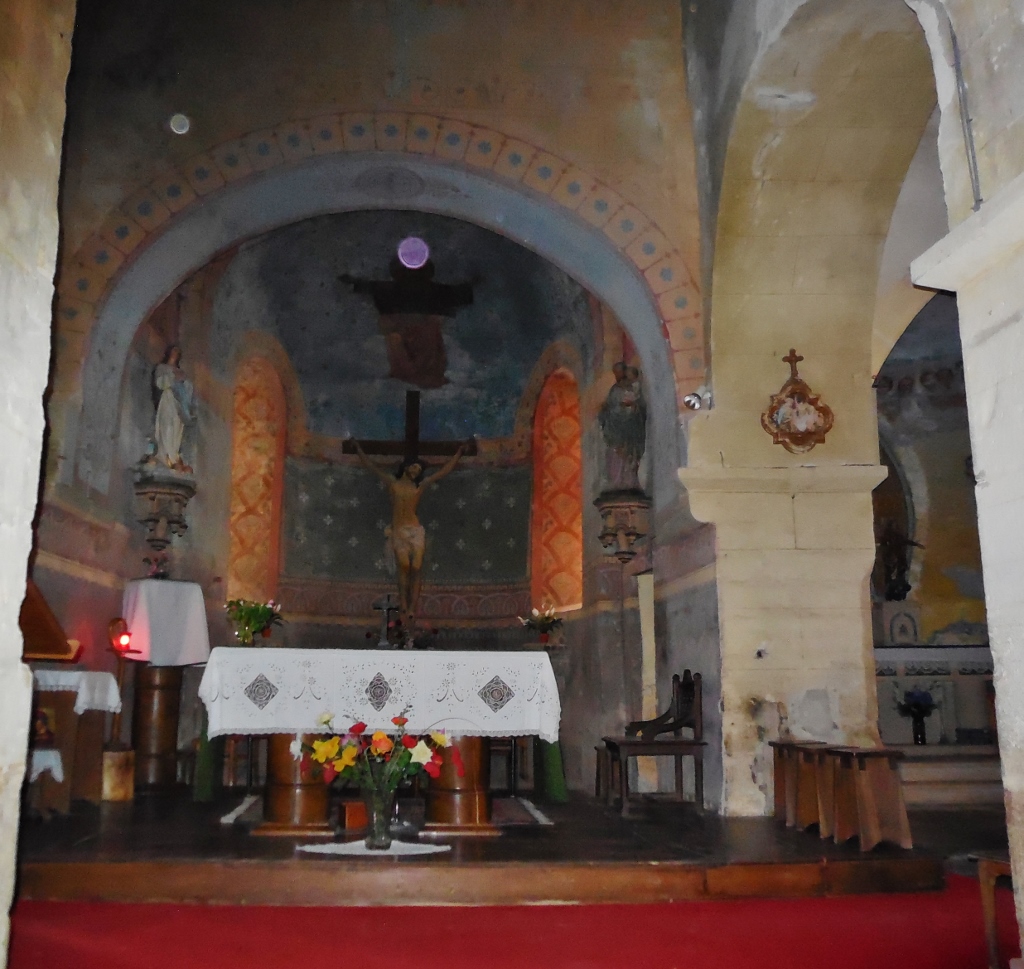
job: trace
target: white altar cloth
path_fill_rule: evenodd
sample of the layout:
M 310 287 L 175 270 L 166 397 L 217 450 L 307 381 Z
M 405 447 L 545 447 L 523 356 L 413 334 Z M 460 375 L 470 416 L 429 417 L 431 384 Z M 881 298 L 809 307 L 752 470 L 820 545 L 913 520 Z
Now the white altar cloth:
M 199 584 L 163 579 L 132 580 L 126 585 L 123 596 L 123 615 L 131 635 L 131 649 L 139 652 L 130 654 L 127 658 L 138 661 L 149 661 L 155 666 L 182 666 L 205 663 L 210 655 L 209 637 L 205 604 Z
M 540 652 L 346 650 L 219 647 L 212 652 L 198 691 L 209 713 L 209 735 L 322 732 L 317 720 L 325 713 L 334 713 L 334 727 L 341 732 L 360 720 L 370 729 L 396 730 L 390 719 L 405 715 L 409 734 L 441 729 L 450 735 L 494 737 L 536 735 L 549 742 L 558 741 L 560 706 L 556 681 L 548 655 Z
M 77 693 L 74 708 L 75 713 L 81 715 L 87 710 L 97 710 L 118 713 L 122 706 L 117 681 L 111 673 L 79 670 L 35 670 L 34 675 L 35 689 L 39 691 L 68 691 Z
M 49 772 L 56 783 L 62 783 L 64 779 L 63 761 L 60 751 L 54 748 L 33 749 L 31 753 L 28 779 L 30 783 L 36 781 L 42 773 Z

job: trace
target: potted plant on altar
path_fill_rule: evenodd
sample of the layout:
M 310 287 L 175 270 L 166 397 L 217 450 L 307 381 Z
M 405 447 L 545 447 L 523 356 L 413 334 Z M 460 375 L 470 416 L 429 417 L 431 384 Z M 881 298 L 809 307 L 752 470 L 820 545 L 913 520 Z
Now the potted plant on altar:
M 553 631 L 560 629 L 563 622 L 562 618 L 556 616 L 554 606 L 545 603 L 540 609 L 534 608 L 528 617 L 518 617 L 522 625 L 526 628 L 537 632 L 538 638 L 541 643 L 547 643 Z
M 365 842 L 368 850 L 388 850 L 392 841 L 390 826 L 396 792 L 401 782 L 423 772 L 433 778 L 438 778 L 443 760 L 440 750 L 448 748 L 458 776 L 465 775 L 459 752 L 444 732 L 437 731 L 418 736 L 406 733 L 407 717 L 397 716 L 391 719 L 396 731 L 379 730 L 368 735 L 366 723 L 356 722 L 343 734 L 337 733 L 302 747 L 304 757 L 320 767 L 325 783 L 331 783 L 336 777 L 349 778 L 359 785 L 366 808 L 369 827 Z M 319 725 L 333 732 L 333 714 L 325 713 L 319 720 Z
M 280 610 L 280 604 L 270 600 L 266 603 L 244 599 L 234 599 L 226 602 L 225 607 L 228 619 L 235 628 L 235 636 L 241 645 L 252 646 L 256 635 L 266 638 L 270 636 L 272 627 L 284 623 Z
M 897 708 L 900 715 L 911 718 L 913 739 L 914 745 L 922 745 L 927 743 L 925 721 L 937 707 L 931 693 L 921 688 L 916 688 L 905 691 L 901 702 L 897 702 Z

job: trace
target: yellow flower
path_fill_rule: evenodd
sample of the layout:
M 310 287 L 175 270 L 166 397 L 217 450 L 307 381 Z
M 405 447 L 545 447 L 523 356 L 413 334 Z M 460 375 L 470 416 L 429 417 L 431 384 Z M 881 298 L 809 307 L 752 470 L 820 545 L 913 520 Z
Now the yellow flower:
M 421 739 L 415 747 L 411 749 L 411 763 L 424 765 L 430 762 L 433 756 L 433 752 L 429 746 Z
M 372 735 L 370 748 L 370 752 L 376 755 L 381 755 L 389 753 L 394 748 L 394 743 L 387 734 L 382 731 L 377 731 Z
M 341 757 L 333 761 L 333 767 L 339 774 L 349 767 L 353 766 L 358 758 L 359 753 L 357 747 L 351 745 L 344 747 L 341 751 Z
M 430 737 L 438 747 L 445 748 L 451 746 L 451 739 L 443 732 L 431 732 Z
M 315 740 L 313 742 L 314 751 L 311 758 L 318 763 L 324 763 L 337 757 L 340 746 L 340 737 L 334 736 L 325 741 Z

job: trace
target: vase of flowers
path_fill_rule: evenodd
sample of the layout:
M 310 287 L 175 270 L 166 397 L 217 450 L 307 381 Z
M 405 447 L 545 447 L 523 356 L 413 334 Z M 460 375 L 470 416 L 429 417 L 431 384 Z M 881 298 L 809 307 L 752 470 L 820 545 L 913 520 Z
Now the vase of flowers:
M 519 616 L 519 620 L 524 627 L 536 632 L 540 642 L 547 643 L 551 637 L 551 634 L 561 628 L 563 620 L 555 614 L 554 606 L 545 603 L 540 609 L 533 608 L 530 615 L 525 617 Z
M 315 740 L 305 752 L 312 762 L 319 765 L 325 782 L 330 783 L 338 776 L 353 779 L 360 787 L 368 818 L 368 830 L 365 841 L 368 850 L 387 850 L 392 844 L 391 826 L 396 792 L 401 782 L 422 772 L 433 778 L 439 777 L 442 760 L 441 750 L 448 748 L 458 775 L 463 777 L 464 771 L 459 752 L 444 732 L 436 731 L 421 735 L 408 734 L 405 729 L 409 720 L 404 716 L 395 716 L 391 721 L 395 729 L 391 731 L 379 730 L 369 733 L 366 723 L 356 722 L 343 734 L 336 733 L 321 740 Z M 333 714 L 323 714 L 319 725 L 333 732 Z
M 235 637 L 242 645 L 253 646 L 256 634 L 268 639 L 273 626 L 282 624 L 284 621 L 280 613 L 281 606 L 272 599 L 265 603 L 244 599 L 233 599 L 224 604 L 228 619 L 235 628 Z
M 913 741 L 914 745 L 923 745 L 927 743 L 926 728 L 926 718 L 930 716 L 937 706 L 929 691 L 918 688 L 905 691 L 902 701 L 897 703 L 897 708 L 900 714 L 911 719 Z

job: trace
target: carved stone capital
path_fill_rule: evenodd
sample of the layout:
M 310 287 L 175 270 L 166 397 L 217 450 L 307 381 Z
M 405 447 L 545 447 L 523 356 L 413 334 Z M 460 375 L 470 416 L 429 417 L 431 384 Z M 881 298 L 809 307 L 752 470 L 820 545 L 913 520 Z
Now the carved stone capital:
M 650 533 L 650 510 L 653 502 L 644 492 L 634 489 L 603 491 L 594 502 L 602 518 L 602 529 L 598 536 L 606 554 L 615 558 L 623 564 L 632 560 L 637 554 L 636 544 Z
M 136 518 L 147 530 L 146 541 L 159 556 L 169 546 L 174 536 L 182 536 L 187 529 L 185 510 L 189 501 L 196 494 L 196 483 L 193 476 L 156 465 L 142 464 L 135 469 L 134 480 L 134 490 L 136 498 Z

